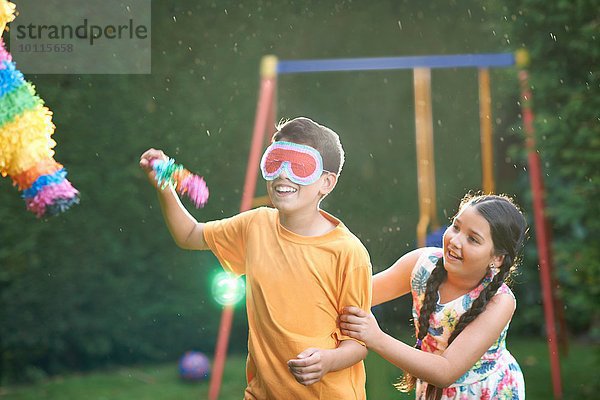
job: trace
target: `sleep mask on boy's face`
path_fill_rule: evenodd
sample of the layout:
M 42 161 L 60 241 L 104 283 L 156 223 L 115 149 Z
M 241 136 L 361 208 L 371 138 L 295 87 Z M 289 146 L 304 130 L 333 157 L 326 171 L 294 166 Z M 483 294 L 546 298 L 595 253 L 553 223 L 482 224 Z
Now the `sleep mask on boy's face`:
M 312 147 L 295 143 L 282 141 L 275 141 L 268 147 L 263 155 L 260 166 L 262 174 L 265 180 L 275 180 L 284 170 L 290 181 L 300 185 L 309 185 L 317 181 L 323 172 L 323 165 L 322 158 L 319 152 Z

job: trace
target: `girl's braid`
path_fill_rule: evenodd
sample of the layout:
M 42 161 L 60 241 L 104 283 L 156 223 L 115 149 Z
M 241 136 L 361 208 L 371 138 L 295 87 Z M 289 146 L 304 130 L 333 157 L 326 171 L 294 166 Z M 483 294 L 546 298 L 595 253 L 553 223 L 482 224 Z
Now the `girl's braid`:
M 427 281 L 424 300 L 421 308 L 419 312 L 418 325 L 418 331 L 417 342 L 414 347 L 421 350 L 421 341 L 427 334 L 430 324 L 429 320 L 431 315 L 435 310 L 437 304 L 439 287 L 446 277 L 446 271 L 443 265 L 443 259 L 439 258 L 436 265 Z M 408 392 L 415 388 L 416 378 L 405 371 L 399 383 L 395 384 L 395 387 L 402 392 Z
M 439 258 L 434 269 L 433 269 L 427 282 L 424 300 L 419 314 L 418 323 L 418 335 L 417 339 L 422 340 L 427 334 L 430 324 L 430 316 L 435 310 L 438 299 L 438 291 L 439 287 L 444 280 L 447 274 L 443 264 L 443 259 Z M 417 346 L 420 350 L 420 341 Z
M 491 282 L 481 291 L 469 309 L 460 318 L 456 326 L 450 336 L 448 342 L 449 346 L 462 330 L 480 314 L 484 311 L 487 304 L 504 281 L 504 279 L 508 273 L 509 268 L 505 268 L 506 260 L 501 267 L 501 272 L 495 275 Z M 425 394 L 425 400 L 439 400 L 443 393 L 442 389 L 431 384 L 428 382 Z M 421 327 L 421 322 L 424 318 L 423 315 L 424 306 L 423 306 L 419 320 L 419 327 Z M 428 313 L 427 321 L 429 319 L 430 312 Z M 429 323 L 427 323 L 427 327 L 429 327 Z M 421 336 L 420 331 L 418 336 Z M 426 302 L 427 300 L 427 293 L 426 295 Z
M 502 284 L 509 275 L 513 264 L 512 259 L 509 255 L 505 255 L 502 265 L 499 269 L 499 272 L 494 276 L 492 280 L 479 294 L 471 306 L 460 318 L 449 338 L 448 345 L 450 345 L 469 323 L 473 321 L 480 314 L 485 310 L 486 306 Z M 442 389 L 433 385 L 428 384 L 425 397 L 426 400 L 440 400 L 443 393 Z
M 488 303 L 495 294 L 510 273 L 512 265 L 512 258 L 508 254 L 504 256 L 504 260 L 498 272 L 487 286 L 479 295 L 470 308 L 460 318 L 448 341 L 449 346 L 462 331 L 465 327 L 484 311 Z

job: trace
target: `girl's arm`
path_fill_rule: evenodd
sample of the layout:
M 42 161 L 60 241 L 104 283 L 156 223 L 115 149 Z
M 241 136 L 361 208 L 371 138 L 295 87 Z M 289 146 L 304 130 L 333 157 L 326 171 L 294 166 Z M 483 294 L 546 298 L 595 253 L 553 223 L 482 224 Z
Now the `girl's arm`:
M 499 337 L 504 328 L 510 320 L 515 308 L 515 299 L 508 294 L 499 294 L 492 298 L 483 312 L 462 331 L 448 348 L 440 355 L 424 352 L 395 339 L 382 331 L 379 327 L 373 315 L 355 307 L 348 307 L 344 309 L 344 313 L 340 318 L 340 326 L 343 334 L 353 337 L 366 343 L 368 348 L 376 352 L 391 363 L 418 378 L 439 387 L 446 387 L 452 384 L 474 365 Z
M 184 207 L 175 191 L 170 185 L 163 190 L 159 189 L 154 178 L 155 174 L 151 165 L 152 160 L 157 159 L 165 160 L 167 157 L 161 150 L 149 149 L 140 158 L 140 166 L 146 173 L 151 183 L 157 188 L 158 196 L 162 212 L 167 226 L 174 240 L 179 247 L 191 250 L 207 250 L 208 247 L 204 239 L 203 230 L 204 224 L 197 221 Z
M 373 280 L 373 296 L 372 305 L 375 306 L 402 296 L 410 291 L 410 277 L 413 269 L 418 259 L 424 250 L 421 248 L 412 251 L 404 255 L 391 266 L 385 270 L 374 275 Z

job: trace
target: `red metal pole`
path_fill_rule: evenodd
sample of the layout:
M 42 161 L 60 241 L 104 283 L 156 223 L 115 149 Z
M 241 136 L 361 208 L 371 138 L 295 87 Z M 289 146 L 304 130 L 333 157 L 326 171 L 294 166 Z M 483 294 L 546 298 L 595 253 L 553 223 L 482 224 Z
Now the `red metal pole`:
M 264 141 L 264 137 L 269 117 L 274 111 L 273 104 L 276 82 L 276 73 L 277 59 L 273 56 L 265 56 L 261 65 L 261 81 L 252 139 L 240 209 L 240 213 L 250 209 L 255 192 L 257 177 L 257 170 Z M 223 309 L 217 341 L 209 389 L 209 400 L 217 400 L 221 385 L 233 317 L 233 305 L 227 305 Z
M 221 385 L 222 377 L 226 356 L 233 316 L 233 306 L 229 305 L 223 308 L 214 359 L 211 375 L 209 390 L 209 400 L 217 400 L 218 398 Z
M 244 211 L 250 209 L 255 193 L 257 177 L 257 168 L 259 164 L 261 153 L 264 143 L 264 136 L 269 118 L 270 109 L 272 108 L 272 101 L 275 89 L 275 77 L 263 77 L 261 81 L 261 85 L 255 122 L 252 143 L 247 166 L 246 175 L 241 204 L 240 211 Z
M 545 215 L 543 178 L 540 160 L 535 143 L 534 115 L 531 106 L 531 93 L 528 81 L 528 73 L 522 64 L 519 71 L 519 77 L 521 89 L 521 104 L 524 130 L 526 135 L 526 145 L 528 152 L 528 161 L 533 200 L 534 216 L 540 271 L 540 278 L 543 297 L 543 301 L 552 377 L 554 398 L 559 399 L 563 398 L 562 390 L 560 365 L 554 306 L 554 299 L 552 283 L 552 270 L 549 244 L 547 235 L 548 229 Z M 521 60 L 527 57 L 521 54 Z

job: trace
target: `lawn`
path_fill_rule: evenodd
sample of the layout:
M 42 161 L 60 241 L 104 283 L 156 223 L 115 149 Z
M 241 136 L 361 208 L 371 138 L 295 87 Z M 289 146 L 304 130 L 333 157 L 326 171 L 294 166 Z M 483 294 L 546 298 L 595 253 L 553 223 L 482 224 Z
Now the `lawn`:
M 82 399 L 99 400 L 166 400 L 207 399 L 208 383 L 185 383 L 178 380 L 176 363 L 125 367 L 87 374 L 75 374 L 52 378 L 33 385 L 0 387 L 0 400 L 78 400 Z M 597 375 L 600 347 L 596 345 L 570 343 L 569 355 L 561 357 L 564 400 L 596 399 L 600 390 Z M 527 400 L 543 400 L 552 399 L 552 390 L 546 342 L 538 339 L 519 339 L 511 340 L 509 347 L 522 366 L 525 375 Z M 386 399 L 413 399 L 415 394 L 408 395 L 397 392 L 392 385 L 400 374 L 398 370 L 373 353 L 367 359 L 367 391 L 369 399 L 379 400 Z M 224 373 L 220 400 L 241 399 L 244 387 L 244 369 L 245 357 L 240 355 L 231 355 L 228 360 Z
M 4 387 L 0 389 L 0 399 L 5 400 L 113 400 L 170 400 L 203 399 L 208 398 L 208 382 L 192 383 L 181 381 L 178 376 L 178 365 L 174 362 L 156 365 L 148 365 L 133 367 L 125 367 L 87 374 L 78 374 L 56 377 L 34 385 Z M 229 356 L 223 375 L 223 383 L 220 399 L 241 399 L 245 385 L 245 357 L 240 355 Z

